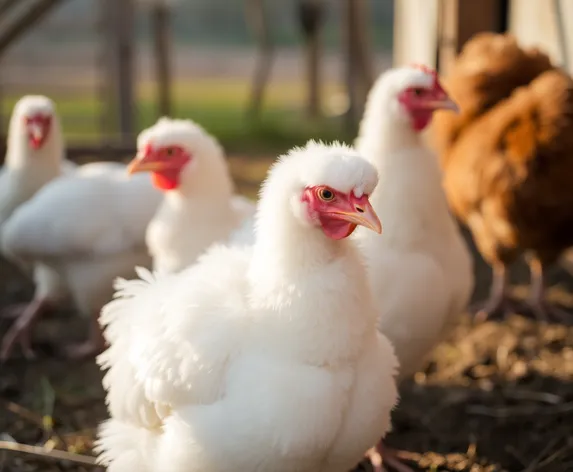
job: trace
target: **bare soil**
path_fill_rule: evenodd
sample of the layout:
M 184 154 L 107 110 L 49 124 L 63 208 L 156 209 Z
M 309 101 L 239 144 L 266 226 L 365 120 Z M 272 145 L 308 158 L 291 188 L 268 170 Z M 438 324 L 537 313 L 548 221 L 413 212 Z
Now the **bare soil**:
M 403 451 L 403 455 L 416 470 L 490 472 L 496 471 L 547 472 L 565 472 L 573 470 L 573 329 L 562 325 L 544 325 L 516 315 L 504 322 L 473 323 L 467 315 L 462 315 L 458 326 L 447 341 L 437 347 L 425 369 L 403 385 L 401 403 L 394 415 L 394 431 L 388 436 L 388 444 Z M 17 357 L 0 367 L 0 440 L 12 440 L 31 445 L 42 445 L 89 456 L 97 423 L 106 417 L 100 374 L 93 361 L 70 363 L 57 358 L 55 345 L 82 338 L 86 329 L 85 322 L 70 309 L 42 320 L 35 332 L 35 346 L 40 357 L 31 363 Z M 18 452 L 0 451 L 0 472 L 69 471 L 75 472 L 96 470 L 91 466 Z M 0 260 L 0 305 L 29 299 L 32 293 L 30 284 L 5 262 Z M 569 276 L 557 267 L 551 274 L 551 282 L 558 285 L 551 290 L 551 298 L 573 309 L 573 285 Z M 486 296 L 490 280 L 489 270 L 476 253 L 477 299 Z M 523 265 L 515 269 L 516 293 L 524 295 L 528 273 Z M 253 195 L 258 185 L 245 173 L 239 177 L 241 190 Z M 239 157 L 234 166 L 249 170 Z M 0 324 L 0 334 L 8 326 Z M 364 464 L 360 470 L 369 470 Z

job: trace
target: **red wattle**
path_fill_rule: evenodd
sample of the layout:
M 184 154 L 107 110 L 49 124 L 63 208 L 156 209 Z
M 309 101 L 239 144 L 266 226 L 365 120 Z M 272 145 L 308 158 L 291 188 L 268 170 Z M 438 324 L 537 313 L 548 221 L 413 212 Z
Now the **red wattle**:
M 173 190 L 179 186 L 179 171 L 162 171 L 160 172 L 152 172 L 152 182 L 154 186 L 160 190 L 164 191 Z
M 433 111 L 424 110 L 422 111 L 417 111 L 412 113 L 412 126 L 415 131 L 419 132 L 424 130 L 428 125 L 432 119 Z
M 320 219 L 321 225 L 322 230 L 326 236 L 332 239 L 336 240 L 340 240 L 345 238 L 349 236 L 356 229 L 357 225 L 340 219 L 328 217 L 327 215 L 321 215 L 319 219 Z

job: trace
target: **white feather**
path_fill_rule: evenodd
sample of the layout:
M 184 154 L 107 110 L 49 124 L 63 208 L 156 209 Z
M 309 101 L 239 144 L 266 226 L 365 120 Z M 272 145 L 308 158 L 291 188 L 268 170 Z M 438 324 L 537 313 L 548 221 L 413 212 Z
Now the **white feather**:
M 264 186 L 258 208 L 255 245 L 243 248 L 214 245 L 194 265 L 176 274 L 152 275 L 140 270 L 140 280 L 118 281 L 116 298 L 104 308 L 101 319 L 110 348 L 97 359 L 107 371 L 104 381 L 111 418 L 100 429 L 97 449 L 99 460 L 113 472 L 122 470 L 186 472 L 268 471 L 285 472 L 346 472 L 358 462 L 366 450 L 391 427 L 389 415 L 397 399 L 395 379 L 397 364 L 390 342 L 376 331 L 376 318 L 361 258 L 352 241 L 333 241 L 302 217 L 300 193 L 305 186 L 323 184 L 345 191 L 362 188 L 370 192 L 376 184 L 376 171 L 347 147 L 314 144 L 292 151 L 273 167 Z
M 66 166 L 72 163 L 62 164 L 63 156 L 63 140 L 58 116 L 53 102 L 48 97 L 27 95 L 23 97 L 16 103 L 10 120 L 8 132 L 7 149 L 4 166 L 0 172 L 0 226 L 4 223 L 18 206 L 29 199 L 44 185 L 62 173 L 62 165 Z M 39 113 L 43 113 L 52 117 L 52 123 L 50 131 L 43 146 L 39 149 L 33 149 L 30 145 L 24 119 Z
M 0 228 L 18 207 L 34 196 L 39 189 L 52 180 L 60 175 L 75 171 L 76 165 L 69 161 L 64 159 L 63 139 L 58 116 L 54 104 L 49 98 L 42 96 L 32 96 L 28 95 L 21 98 L 16 104 L 10 121 L 5 165 L 0 172 Z M 19 260 L 12 260 L 26 272 L 33 272 L 32 276 L 35 284 L 35 298 L 56 301 L 65 296 L 66 290 L 57 273 L 46 266 L 41 264 L 26 264 Z M 50 132 L 42 148 L 37 151 L 30 146 L 24 125 L 24 119 L 40 113 L 51 116 L 52 122 Z
M 192 157 L 191 162 L 181 171 L 179 187 L 166 192 L 163 202 L 148 227 L 146 237 L 147 245 L 152 256 L 154 269 L 161 272 L 176 272 L 190 265 L 214 242 L 224 242 L 233 237 L 233 233 L 243 221 L 253 215 L 255 207 L 253 203 L 244 197 L 233 195 L 233 184 L 223 150 L 217 141 L 202 128 L 190 120 L 175 120 L 163 117 L 154 126 L 143 131 L 138 138 L 138 149 L 150 145 L 157 148 L 176 145 L 183 146 Z
M 393 343 L 400 361 L 402 378 L 411 374 L 421 367 L 427 355 L 464 311 L 473 290 L 473 265 L 471 257 L 448 207 L 441 183 L 442 178 L 436 157 L 425 147 L 421 138 L 409 125 L 409 120 L 397 99 L 397 93 L 406 87 L 431 85 L 433 77 L 420 70 L 407 67 L 389 71 L 378 79 L 369 95 L 357 143 L 357 150 L 379 169 L 380 183 L 370 198 L 384 228 L 382 238 L 376 238 L 362 229 L 357 230 L 356 235 L 368 262 L 370 283 L 379 306 L 379 328 Z
M 148 265 L 149 261 L 144 241 L 145 229 L 159 203 L 161 196 L 152 186 L 149 177 L 144 175 L 129 179 L 124 165 L 113 163 L 94 163 L 79 167 L 75 172 L 55 179 L 39 191 L 30 201 L 18 208 L 4 226 L 2 232 L 2 247 L 5 252 L 20 260 L 43 264 L 59 274 L 82 312 L 96 312 L 112 295 L 112 279 L 121 275 L 132 275 L 135 264 Z

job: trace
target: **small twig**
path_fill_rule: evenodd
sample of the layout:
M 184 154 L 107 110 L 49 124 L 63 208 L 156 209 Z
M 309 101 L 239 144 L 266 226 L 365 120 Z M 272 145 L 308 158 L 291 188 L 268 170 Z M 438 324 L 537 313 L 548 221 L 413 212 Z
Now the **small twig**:
M 55 436 L 63 445 L 67 444 L 62 435 L 53 429 L 53 421 L 47 421 L 52 416 L 45 416 L 43 417 L 32 411 L 16 403 L 1 399 L 0 400 L 4 404 L 5 408 L 12 413 L 17 415 L 23 419 L 41 428 L 44 433 L 44 441 L 48 440 L 49 437 Z
M 43 428 L 43 421 L 41 416 L 26 408 L 16 403 L 9 401 L 5 400 L 1 400 L 4 404 L 6 409 L 12 413 L 17 415 L 31 423 Z
M 503 396 L 518 400 L 531 400 L 551 405 L 562 405 L 563 398 L 561 396 L 557 395 L 547 392 L 538 392 L 521 389 L 519 390 L 507 390 L 503 392 Z
M 558 458 L 571 449 L 571 445 L 567 444 L 561 448 L 556 451 L 552 454 L 540 462 L 539 461 L 538 467 L 540 468 L 549 464 Z
M 7 450 L 26 453 L 50 458 L 56 460 L 65 460 L 86 465 L 97 466 L 95 458 L 90 456 L 77 454 L 55 449 L 51 450 L 47 450 L 41 447 L 28 445 L 10 441 L 0 441 L 0 450 Z
M 470 406 L 466 409 L 467 413 L 477 415 L 501 419 L 509 418 L 515 416 L 546 415 L 562 414 L 573 411 L 573 403 L 566 403 L 564 404 L 556 405 L 545 407 L 533 406 L 522 406 L 498 408 L 490 408 L 478 405 Z
M 556 446 L 558 442 L 563 438 L 558 437 L 550 441 L 534 459 L 522 472 L 534 472 L 541 464 L 545 455 L 550 452 L 552 448 Z
M 528 466 L 528 463 L 525 458 L 521 455 L 520 451 L 515 448 L 515 447 L 511 445 L 507 445 L 504 450 L 520 463 L 521 466 L 526 467 Z

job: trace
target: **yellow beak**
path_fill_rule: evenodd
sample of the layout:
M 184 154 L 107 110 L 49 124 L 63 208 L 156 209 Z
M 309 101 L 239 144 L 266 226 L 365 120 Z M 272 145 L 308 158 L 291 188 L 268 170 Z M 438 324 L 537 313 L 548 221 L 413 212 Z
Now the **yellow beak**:
M 340 218 L 354 224 L 363 226 L 380 234 L 382 233 L 382 225 L 377 215 L 368 201 L 366 204 L 356 205 L 354 211 L 335 211 L 332 213 Z
M 438 100 L 426 101 L 425 104 L 427 107 L 435 110 L 442 109 L 450 110 L 458 114 L 460 111 L 459 107 L 451 98 L 447 97 L 448 98 Z
M 127 165 L 127 171 L 128 175 L 141 172 L 149 172 L 165 170 L 167 166 L 165 162 L 160 162 L 147 159 L 146 156 L 141 157 L 137 156 Z

